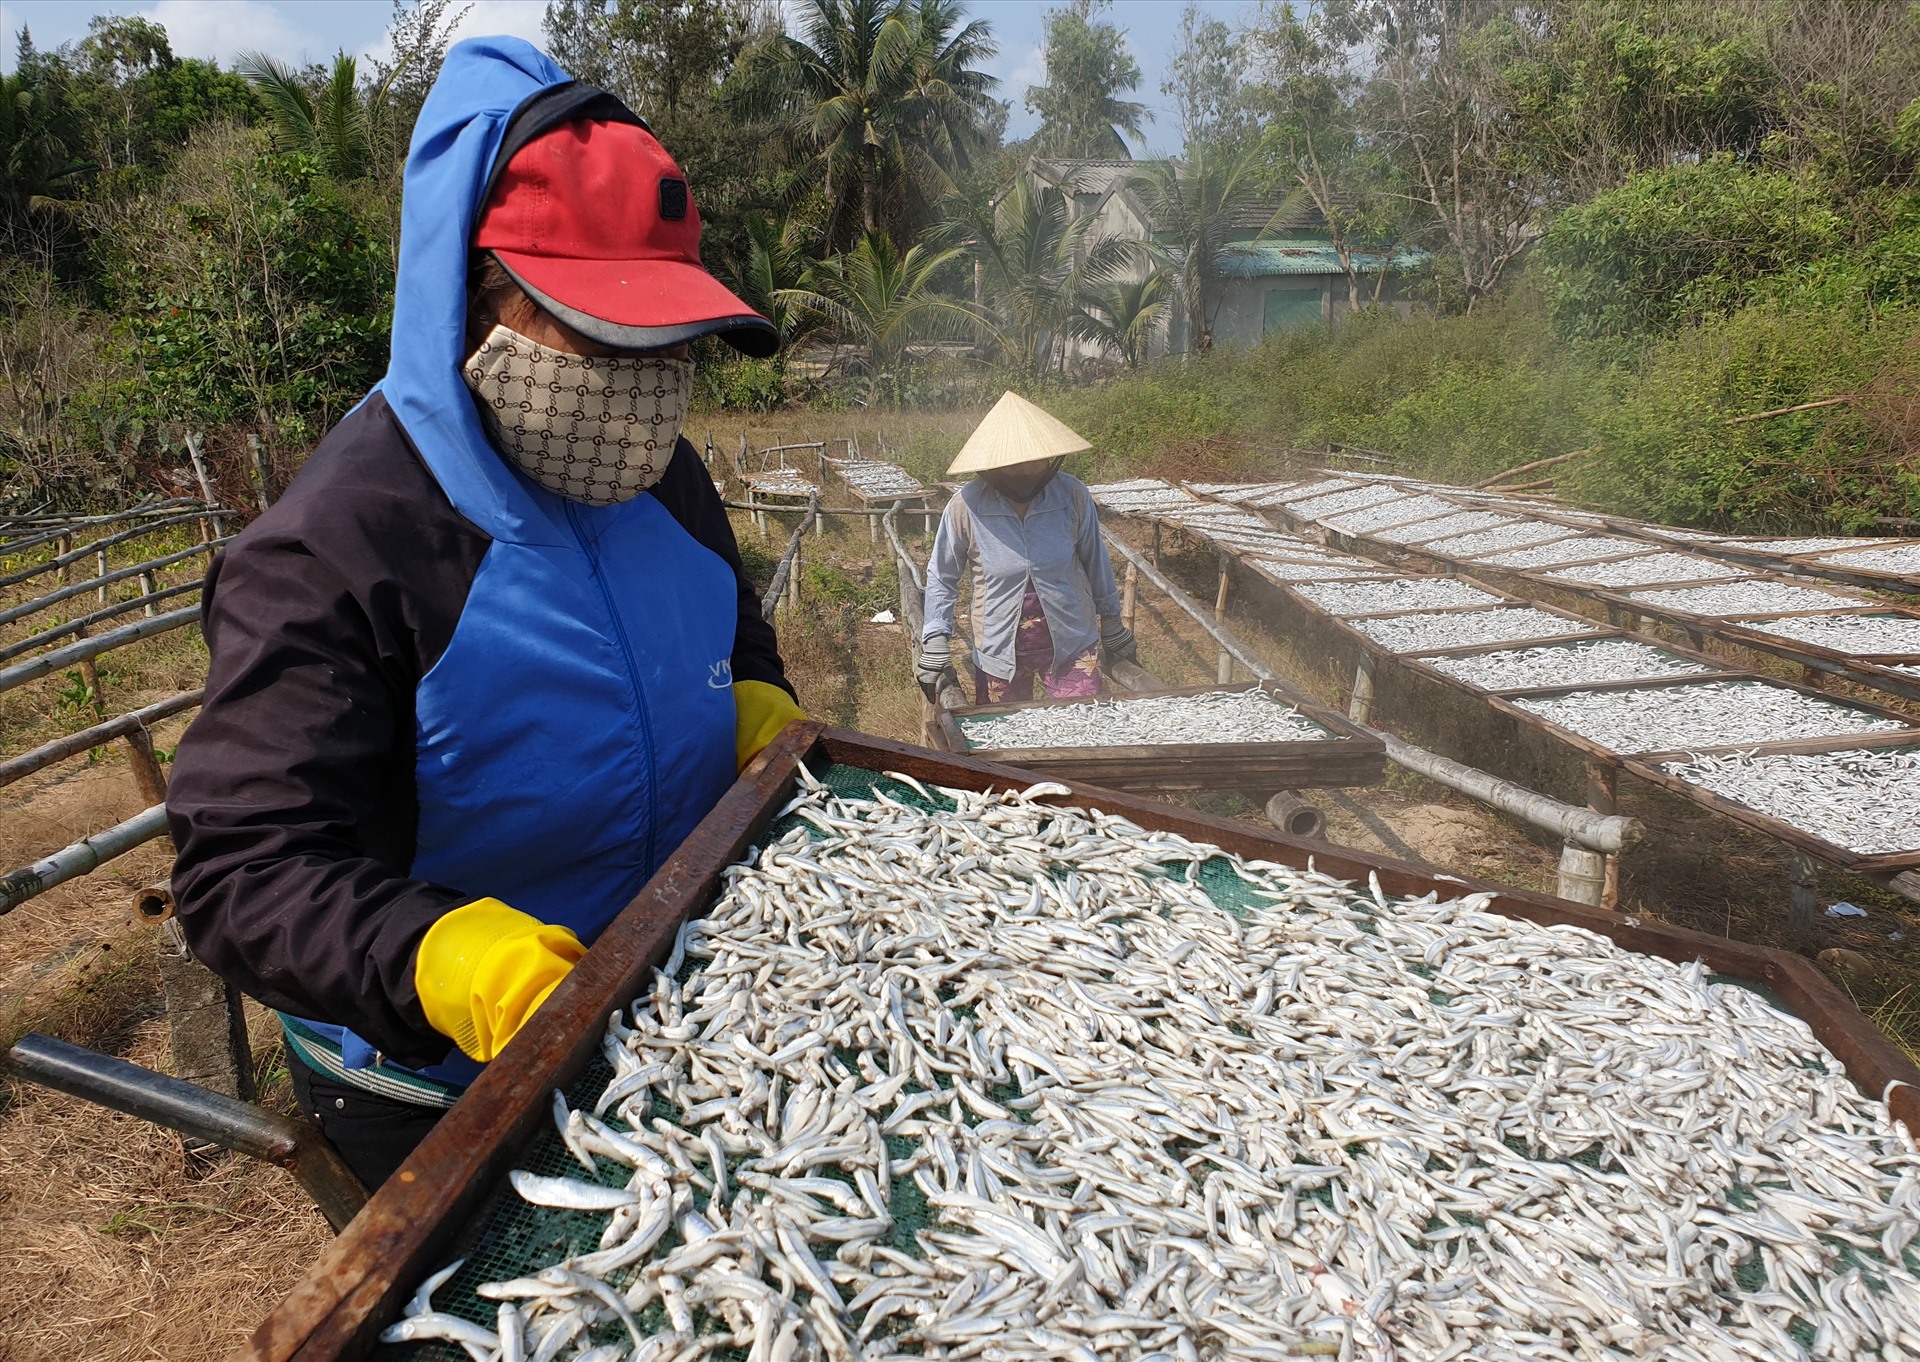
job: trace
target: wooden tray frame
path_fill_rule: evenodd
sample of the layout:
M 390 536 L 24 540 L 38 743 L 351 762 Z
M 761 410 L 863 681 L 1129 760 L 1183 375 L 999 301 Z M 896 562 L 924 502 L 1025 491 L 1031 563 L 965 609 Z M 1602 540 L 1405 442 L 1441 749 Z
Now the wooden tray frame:
M 796 763 L 822 759 L 974 790 L 1021 789 L 1033 782 L 1030 772 L 797 722 L 761 753 L 529 1022 L 253 1334 L 240 1356 L 256 1362 L 337 1362 L 364 1357 L 424 1274 L 434 1269 L 469 1217 L 478 1211 L 550 1114 L 550 1092 L 573 1081 L 597 1051 L 607 1017 L 639 994 L 648 971 L 666 958 L 681 921 L 704 910 L 728 865 L 759 837 L 796 788 Z M 1573 925 L 1606 936 L 1625 948 L 1677 961 L 1702 960 L 1711 970 L 1767 988 L 1840 1059 L 1863 1092 L 1887 1100 L 1895 1119 L 1920 1132 L 1920 1071 L 1812 963 L 1794 955 L 1465 878 L 1070 782 L 1070 792 L 1047 801 L 1097 807 L 1242 854 L 1320 870 L 1363 882 L 1372 873 L 1390 895 L 1490 893 L 1489 910 L 1536 923 Z
M 1178 743 L 1147 745 L 1013 749 L 971 749 L 959 719 L 1087 703 L 1085 699 L 1047 700 L 964 707 L 940 713 L 938 722 L 946 750 L 980 759 L 1137 793 L 1236 790 L 1269 795 L 1281 789 L 1354 787 L 1381 783 L 1385 776 L 1384 743 L 1338 712 L 1278 681 L 1172 688 L 1117 697 L 1131 699 L 1154 695 L 1188 696 L 1220 692 L 1264 691 L 1336 736 L 1292 742 L 1216 744 Z

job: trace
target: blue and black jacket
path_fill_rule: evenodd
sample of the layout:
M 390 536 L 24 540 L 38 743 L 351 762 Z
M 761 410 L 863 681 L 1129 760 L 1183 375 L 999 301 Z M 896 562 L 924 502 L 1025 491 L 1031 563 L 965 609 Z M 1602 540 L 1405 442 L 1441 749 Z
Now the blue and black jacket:
M 413 983 L 415 948 L 447 909 L 489 896 L 592 941 L 719 798 L 735 775 L 733 680 L 789 686 L 711 479 L 684 439 L 657 487 L 622 506 L 593 507 L 557 498 L 513 471 L 491 447 L 458 369 L 465 354 L 467 249 L 481 197 L 515 111 L 568 82 L 551 60 L 517 39 L 475 39 L 454 48 L 417 124 L 406 175 L 391 368 L 373 393 L 320 443 L 285 495 L 215 560 L 204 595 L 204 627 L 212 659 L 204 707 L 180 745 L 169 796 L 179 920 L 194 954 L 245 992 L 338 1040 L 350 1067 L 384 1059 L 457 1085 L 478 1069 L 427 1024 Z

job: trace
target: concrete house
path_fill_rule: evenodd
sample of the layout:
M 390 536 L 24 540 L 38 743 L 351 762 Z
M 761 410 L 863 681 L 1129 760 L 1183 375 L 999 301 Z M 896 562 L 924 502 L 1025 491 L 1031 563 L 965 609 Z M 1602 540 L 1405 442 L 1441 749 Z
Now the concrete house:
M 1214 314 L 1213 333 L 1215 344 L 1250 345 L 1275 332 L 1307 326 L 1333 324 L 1350 310 L 1348 282 L 1320 211 L 1309 203 L 1274 221 L 1282 205 L 1270 202 L 1250 205 L 1239 212 L 1231 227 L 1239 244 L 1224 263 L 1225 287 Z M 1154 240 L 1155 228 L 1139 198 L 1128 187 L 1128 180 L 1148 162 L 1128 160 L 1080 160 L 1034 157 L 1028 163 L 1029 174 L 1067 194 L 1076 217 L 1094 216 L 1093 236 L 1146 242 Z M 1360 254 L 1363 305 L 1371 302 L 1381 268 L 1392 269 L 1380 292 L 1380 302 L 1405 317 L 1414 305 L 1407 294 L 1406 273 L 1427 258 L 1420 250 L 1400 250 L 1389 260 L 1378 255 Z M 1180 354 L 1188 349 L 1185 303 L 1176 298 L 1151 354 Z

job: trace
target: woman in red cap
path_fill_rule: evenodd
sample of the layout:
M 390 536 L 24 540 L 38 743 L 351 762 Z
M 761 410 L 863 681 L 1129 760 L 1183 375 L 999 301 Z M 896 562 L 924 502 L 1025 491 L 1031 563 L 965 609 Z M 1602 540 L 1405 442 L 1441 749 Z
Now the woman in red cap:
M 745 763 L 799 712 L 710 478 L 680 431 L 692 382 L 687 345 L 714 334 L 753 355 L 771 354 L 778 334 L 701 267 L 699 213 L 681 170 L 633 113 L 518 40 L 487 37 L 455 46 L 419 118 L 406 171 L 391 368 L 377 389 L 320 443 L 286 495 L 222 553 L 208 577 L 203 618 L 212 660 L 204 707 L 180 747 L 170 797 L 179 917 L 195 955 L 282 1015 L 296 1095 L 369 1185 L 383 1181 L 706 813 Z

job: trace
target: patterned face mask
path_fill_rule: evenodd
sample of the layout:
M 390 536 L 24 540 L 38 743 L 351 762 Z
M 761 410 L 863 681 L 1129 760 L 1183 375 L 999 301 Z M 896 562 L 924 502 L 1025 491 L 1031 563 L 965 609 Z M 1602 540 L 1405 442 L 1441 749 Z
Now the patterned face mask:
M 661 357 L 589 357 L 548 348 L 497 324 L 465 364 L 462 376 L 479 401 L 489 433 L 506 458 L 539 485 L 560 496 L 591 505 L 613 505 L 633 499 L 660 480 L 671 460 L 686 411 L 693 366 L 687 361 Z

